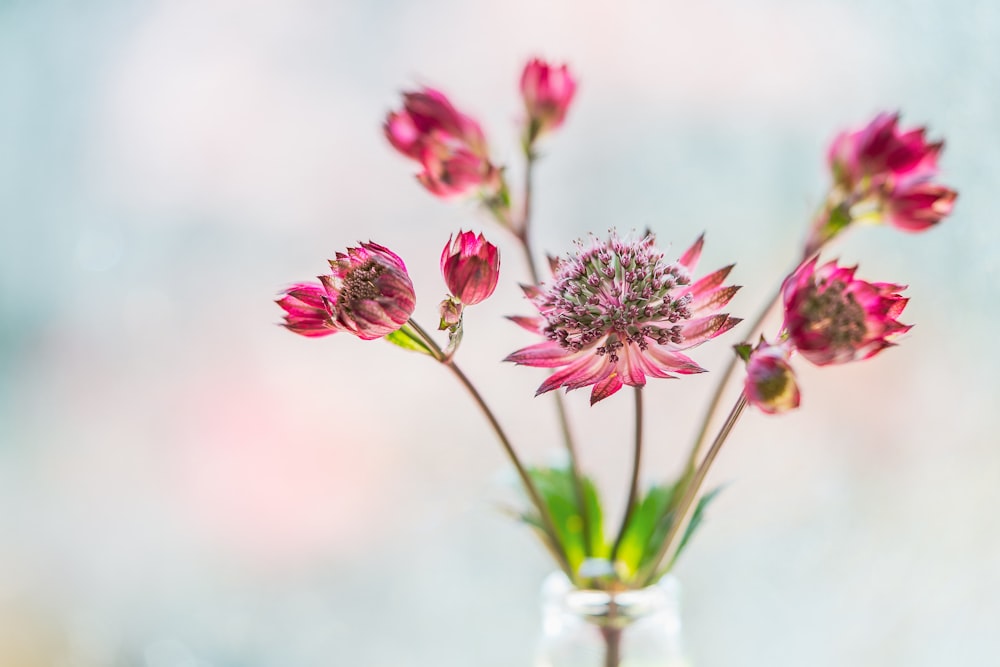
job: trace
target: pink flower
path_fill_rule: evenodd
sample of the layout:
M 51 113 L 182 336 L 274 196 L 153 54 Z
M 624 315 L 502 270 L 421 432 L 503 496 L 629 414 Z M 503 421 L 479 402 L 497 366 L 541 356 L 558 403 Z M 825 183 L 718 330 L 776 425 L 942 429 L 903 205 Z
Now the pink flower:
M 490 163 L 485 137 L 478 123 L 470 117 L 458 111 L 442 92 L 426 88 L 419 91 L 403 93 L 403 110 L 389 112 L 383 127 L 387 140 L 403 155 L 421 164 L 422 169 L 417 178 L 432 194 L 444 198 L 461 195 L 478 188 L 493 192 L 499 187 L 499 171 Z
M 899 113 L 892 114 L 883 112 L 876 116 L 866 127 L 859 130 L 840 133 L 830 146 L 828 160 L 837 181 L 852 189 L 865 179 L 880 183 L 886 180 L 907 177 L 933 177 L 937 172 L 937 159 L 944 142 L 927 143 L 924 135 L 926 131 L 923 127 L 902 131 L 898 127 Z
M 667 263 L 650 233 L 638 241 L 621 240 L 614 231 L 606 242 L 594 238 L 587 247 L 580 241 L 578 250 L 560 261 L 551 284 L 524 288 L 528 297 L 538 310 L 540 316 L 511 318 L 526 329 L 546 337 L 546 341 L 518 350 L 505 359 L 517 364 L 558 369 L 538 388 L 538 394 L 560 387 L 575 389 L 592 385 L 591 404 L 616 393 L 623 385 L 644 386 L 647 376 L 662 378 L 705 371 L 681 352 L 725 332 L 741 320 L 716 312 L 730 301 L 739 287 L 722 285 L 733 266 L 728 266 L 692 283 L 691 274 L 703 248 L 702 237 L 676 262 Z
M 931 182 L 938 174 L 938 158 L 944 146 L 943 141 L 927 142 L 924 127 L 902 130 L 898 126 L 899 114 L 881 113 L 863 129 L 839 134 L 830 147 L 828 158 L 836 183 L 845 191 L 848 208 L 858 203 L 872 202 L 883 220 L 907 232 L 923 231 L 951 213 L 957 194 L 953 189 Z
M 871 283 L 853 278 L 857 267 L 840 267 L 834 260 L 817 268 L 817 256 L 802 264 L 786 281 L 782 290 L 785 312 L 784 328 L 790 342 L 805 358 L 817 365 L 837 364 L 870 357 L 893 344 L 892 340 L 912 328 L 897 321 L 908 300 L 898 294 L 905 286 L 887 283 Z
M 471 232 L 460 232 L 457 237 L 449 239 L 442 252 L 440 260 L 441 272 L 451 293 L 464 305 L 473 305 L 482 302 L 494 292 L 499 278 L 499 250 L 481 234 L 477 236 Z
M 528 62 L 522 74 L 520 85 L 521 93 L 529 117 L 528 142 L 533 141 L 537 136 L 558 128 L 563 124 L 565 117 L 576 91 L 577 84 L 575 79 L 569 71 L 567 65 L 553 66 L 536 57 Z
M 343 331 L 366 340 L 381 338 L 397 330 L 407 322 L 415 307 L 415 296 L 412 283 L 401 259 L 385 247 L 370 242 L 336 255 L 336 259 L 330 261 L 331 273 L 319 277 L 319 283 L 300 283 L 289 288 L 277 302 L 286 312 L 284 326 L 295 333 L 315 337 Z
M 747 361 L 747 375 L 744 386 L 744 391 L 748 402 L 768 414 L 776 414 L 798 408 L 800 403 L 800 394 L 794 372 L 789 363 L 791 350 L 785 344 L 773 345 L 768 343 L 762 339 L 757 347 L 750 352 Z

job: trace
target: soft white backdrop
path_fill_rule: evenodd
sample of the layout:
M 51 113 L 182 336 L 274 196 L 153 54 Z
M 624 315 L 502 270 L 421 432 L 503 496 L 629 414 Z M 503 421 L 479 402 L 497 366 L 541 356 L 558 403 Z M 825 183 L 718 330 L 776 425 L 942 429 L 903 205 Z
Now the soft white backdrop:
M 685 587 L 686 636 L 697 667 L 990 664 L 998 652 L 1000 525 L 996 331 L 1000 111 L 1000 6 L 993 2 L 642 2 L 365 2 L 181 0 L 67 2 L 0 0 L 0 663 L 6 666 L 268 667 L 528 664 L 538 626 L 537 589 L 549 566 L 530 536 L 495 509 L 510 493 L 502 454 L 466 397 L 430 362 L 382 344 L 341 337 L 305 341 L 279 329 L 273 298 L 288 283 L 316 275 L 336 250 L 372 237 L 405 257 L 418 289 L 418 318 L 429 323 L 443 291 L 436 260 L 448 234 L 461 227 L 483 229 L 502 245 L 506 280 L 493 299 L 470 312 L 463 358 L 530 460 L 559 455 L 549 402 L 531 396 L 543 373 L 496 362 L 528 339 L 500 316 L 527 309 L 515 285 L 525 270 L 512 243 L 470 204 L 437 203 L 412 180 L 412 166 L 387 148 L 378 125 L 403 87 L 434 83 L 484 123 L 495 153 L 518 181 L 516 81 L 523 61 L 536 54 L 570 62 L 582 84 L 565 129 L 547 142 L 537 181 L 537 247 L 561 253 L 580 235 L 650 226 L 677 251 L 707 230 L 706 269 L 737 261 L 734 279 L 746 286 L 731 310 L 750 316 L 785 272 L 826 184 L 822 156 L 832 134 L 887 108 L 947 139 L 942 180 L 961 191 L 954 217 L 920 237 L 880 228 L 854 234 L 836 249 L 866 277 L 910 284 L 906 321 L 918 324 L 904 344 L 865 364 L 802 373 L 804 409 L 780 420 L 749 414 L 724 452 L 712 481 L 729 484 L 677 571 Z M 708 375 L 650 385 L 648 478 L 674 470 L 714 378 Z M 585 439 L 584 459 L 611 494 L 625 486 L 631 428 L 627 393 L 590 410 L 583 392 L 569 400 Z M 701 348 L 701 364 L 720 369 L 732 340 Z

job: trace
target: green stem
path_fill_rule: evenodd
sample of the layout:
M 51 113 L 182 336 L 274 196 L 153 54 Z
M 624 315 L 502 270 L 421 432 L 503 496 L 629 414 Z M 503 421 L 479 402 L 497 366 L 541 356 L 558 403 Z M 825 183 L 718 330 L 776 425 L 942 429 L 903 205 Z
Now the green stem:
M 411 318 L 408 323 L 431 349 L 436 359 L 450 370 L 466 389 L 480 408 L 496 435 L 511 462 L 514 466 L 529 497 L 539 514 L 545 534 L 560 566 L 570 580 L 575 582 L 575 575 L 571 567 L 549 510 L 499 422 L 478 390 L 460 368 L 452 360 L 447 358 L 439 346 L 429 334 Z
M 684 473 L 683 480 L 689 480 L 698 465 L 699 455 L 707 435 L 709 428 L 721 402 L 722 397 L 730 379 L 741 360 L 737 355 L 733 355 L 721 375 L 703 418 L 698 434 L 690 450 Z M 780 290 L 758 314 L 751 324 L 748 335 L 743 342 L 752 342 L 754 336 L 758 331 L 780 298 Z
M 563 395 L 553 391 L 559 425 L 569 460 L 576 504 L 581 518 L 585 553 L 588 557 L 593 555 L 592 548 L 592 523 L 583 483 L 583 477 Z M 529 140 L 524 144 L 525 158 L 525 172 L 524 197 L 521 223 L 516 230 L 515 234 L 521 245 L 532 282 L 538 286 L 541 282 L 534 256 L 530 235 L 530 227 L 533 197 L 533 173 L 536 156 Z
M 670 564 L 676 554 L 677 543 L 688 523 L 688 516 L 711 466 L 748 403 L 745 394 L 741 392 L 735 404 L 708 451 L 690 480 L 676 509 L 670 527 L 656 556 L 648 562 L 647 566 L 641 570 L 637 579 L 643 582 L 644 586 L 652 584 L 657 578 L 657 568 L 669 553 L 673 555 L 666 562 Z
M 643 395 L 641 386 L 635 386 L 635 430 L 634 459 L 628 497 L 624 514 L 618 534 L 613 546 L 610 557 L 612 565 L 614 564 L 622 541 L 626 533 L 635 508 L 637 504 L 643 436 Z

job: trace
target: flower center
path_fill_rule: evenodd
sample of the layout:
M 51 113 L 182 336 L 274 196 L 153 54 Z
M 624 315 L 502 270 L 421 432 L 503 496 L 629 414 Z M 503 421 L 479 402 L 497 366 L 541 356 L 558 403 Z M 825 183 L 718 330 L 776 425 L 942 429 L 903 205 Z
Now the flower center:
M 680 344 L 683 340 L 679 321 L 690 318 L 691 294 L 675 289 L 690 284 L 690 278 L 684 266 L 664 262 L 662 253 L 653 246 L 653 236 L 648 236 L 637 242 L 622 241 L 613 235 L 607 242 L 595 241 L 592 245 L 561 261 L 552 284 L 537 298 L 538 309 L 546 321 L 544 334 L 567 350 L 579 351 L 605 339 L 595 352 L 599 355 L 607 355 L 612 362 L 618 361 L 617 351 L 632 342 L 645 350 L 650 339 L 661 345 L 668 343 Z
M 381 291 L 374 281 L 387 269 L 384 265 L 372 259 L 351 269 L 344 278 L 340 292 L 341 296 L 337 304 L 343 304 L 349 310 L 351 304 L 359 300 L 373 300 L 381 296 Z
M 864 309 L 857 301 L 853 292 L 845 292 L 846 284 L 839 280 L 831 282 L 820 280 L 818 284 L 811 286 L 806 293 L 801 312 L 808 322 L 808 330 L 822 333 L 834 345 L 856 345 L 862 342 L 867 332 L 865 323 L 866 317 Z

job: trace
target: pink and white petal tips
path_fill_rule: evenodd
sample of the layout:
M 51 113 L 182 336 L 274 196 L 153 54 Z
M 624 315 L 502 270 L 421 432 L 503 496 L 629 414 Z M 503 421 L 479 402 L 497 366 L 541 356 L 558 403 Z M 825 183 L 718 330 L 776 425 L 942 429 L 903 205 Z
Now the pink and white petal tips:
M 298 284 L 287 290 L 278 303 L 286 312 L 284 325 L 292 331 L 308 336 L 320 336 L 339 331 L 347 332 L 365 340 L 381 338 L 399 329 L 409 318 L 415 307 L 415 296 L 412 283 L 400 258 L 385 247 L 369 242 L 336 254 L 336 258 L 329 261 L 331 272 L 319 277 L 319 284 L 307 283 Z
M 682 352 L 729 330 L 740 320 L 716 311 L 728 302 L 736 288 L 723 285 L 731 266 L 692 283 L 690 275 L 699 257 L 704 240 L 700 239 L 676 262 L 667 262 L 649 234 L 636 240 L 622 239 L 613 230 L 607 240 L 592 238 L 557 263 L 555 275 L 551 282 L 524 291 L 539 313 L 539 318 L 512 318 L 525 329 L 546 337 L 546 341 L 515 351 L 505 359 L 521 365 L 558 369 L 538 388 L 538 394 L 560 387 L 574 389 L 591 386 L 591 404 L 604 399 L 625 386 L 644 386 L 647 377 L 667 378 L 704 371 Z
M 871 283 L 854 277 L 856 267 L 840 267 L 834 260 L 817 268 L 817 258 L 813 257 L 798 268 L 786 281 L 782 291 L 785 313 L 784 327 L 789 343 L 808 360 L 817 365 L 837 364 L 868 358 L 894 344 L 894 339 L 911 328 L 895 319 L 902 313 L 908 300 L 898 294 L 905 286 L 887 283 Z
M 403 93 L 403 109 L 388 113 L 383 128 L 386 138 L 398 152 L 421 165 L 417 180 L 434 195 L 443 198 L 450 198 L 479 190 L 491 195 L 501 187 L 499 170 L 490 163 L 486 139 L 478 123 L 470 117 L 458 111 L 442 92 L 429 88 Z
M 520 84 L 521 95 L 528 115 L 528 126 L 525 137 L 530 145 L 538 136 L 559 128 L 563 123 L 576 91 L 577 83 L 567 65 L 555 66 L 535 57 L 527 63 L 522 73 Z
M 762 339 L 756 348 L 750 352 L 747 361 L 747 375 L 744 385 L 744 391 L 748 402 L 767 414 L 776 414 L 789 411 L 800 406 L 800 393 L 794 372 L 789 362 L 792 349 L 786 344 L 771 345 Z
M 493 294 L 498 282 L 500 263 L 499 252 L 496 246 L 486 240 L 483 235 L 460 231 L 455 238 L 450 237 L 441 254 L 440 266 L 443 277 L 452 295 L 465 305 L 473 305 L 481 302 Z
M 319 337 L 333 334 L 340 330 L 334 319 L 332 305 L 333 299 L 322 283 L 298 283 L 287 289 L 276 302 L 285 312 L 283 326 L 293 332 L 308 337 Z

